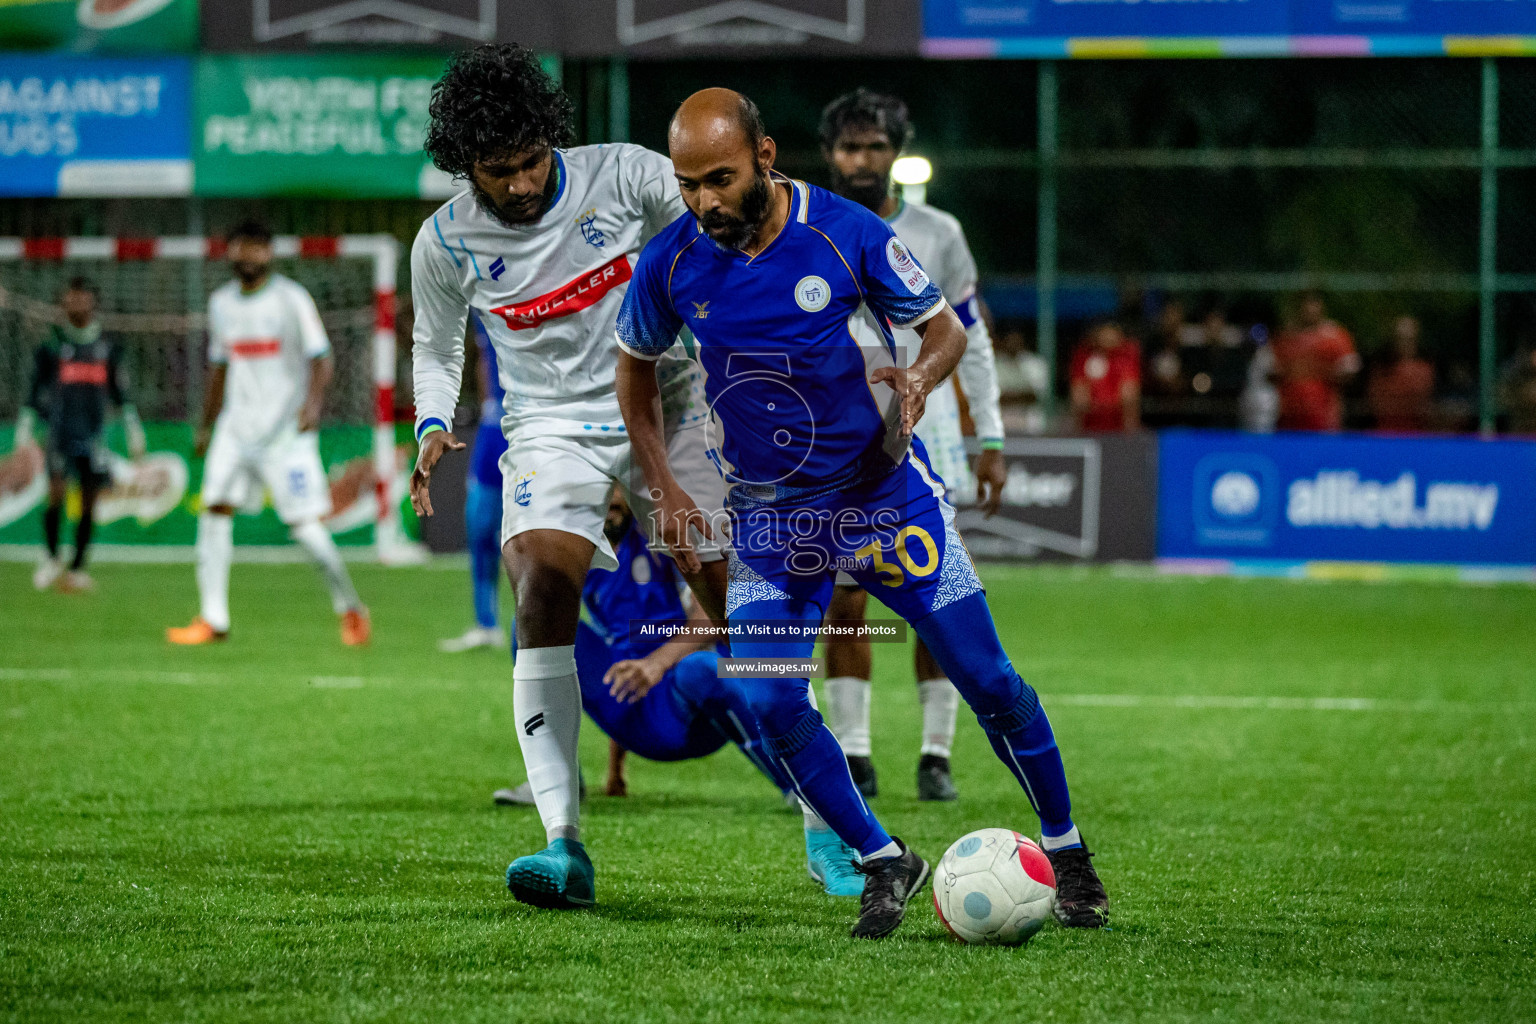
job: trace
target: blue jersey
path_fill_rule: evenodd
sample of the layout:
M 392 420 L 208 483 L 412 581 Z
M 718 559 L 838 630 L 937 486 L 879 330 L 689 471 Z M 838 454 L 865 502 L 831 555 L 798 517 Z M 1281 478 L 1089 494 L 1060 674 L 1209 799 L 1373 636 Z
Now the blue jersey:
M 944 308 L 943 295 L 884 220 L 865 208 L 819 188 L 775 176 L 776 187 L 790 188 L 790 214 L 782 232 L 753 258 L 713 242 L 689 213 L 658 234 L 642 251 L 618 319 L 619 344 L 636 357 L 654 360 L 669 348 L 685 325 L 697 338 L 719 458 L 733 507 L 821 494 L 890 473 L 906 455 L 894 390 L 867 382 L 876 365 L 909 364 L 912 354 L 897 354 L 890 326 L 915 327 Z
M 474 479 L 485 486 L 500 489 L 503 480 L 498 461 L 508 446 L 500 424 L 504 411 L 505 391 L 500 380 L 496 355 L 485 328 L 477 315 L 472 310 L 470 317 L 475 333 L 479 354 L 482 379 L 486 382 L 487 396 L 482 406 L 480 423 L 471 455 L 471 472 Z
M 614 547 L 618 566 L 616 570 L 593 569 L 588 572 L 582 596 L 581 623 L 592 630 L 608 647 L 612 661 L 643 658 L 664 644 L 667 630 L 658 630 L 663 635 L 653 640 L 630 638 L 630 623 L 634 620 L 659 623 L 684 623 L 688 617 L 681 594 L 683 583 L 671 558 L 649 549 L 645 536 L 633 521 L 628 532 Z

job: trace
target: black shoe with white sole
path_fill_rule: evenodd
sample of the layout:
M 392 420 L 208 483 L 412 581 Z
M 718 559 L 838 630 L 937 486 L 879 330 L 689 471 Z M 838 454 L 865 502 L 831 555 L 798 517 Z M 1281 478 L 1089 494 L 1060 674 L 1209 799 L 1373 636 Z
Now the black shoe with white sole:
M 900 855 L 856 866 L 857 871 L 866 876 L 861 900 L 860 915 L 850 934 L 853 938 L 879 939 L 891 934 L 902 922 L 908 901 L 920 891 L 930 876 L 930 865 L 911 850 L 898 838 L 892 837 L 901 850 Z
M 1091 863 L 1092 854 L 1085 845 L 1046 853 L 1055 874 L 1057 889 L 1055 915 L 1060 923 L 1066 927 L 1099 928 L 1107 924 L 1109 903 L 1104 887 Z

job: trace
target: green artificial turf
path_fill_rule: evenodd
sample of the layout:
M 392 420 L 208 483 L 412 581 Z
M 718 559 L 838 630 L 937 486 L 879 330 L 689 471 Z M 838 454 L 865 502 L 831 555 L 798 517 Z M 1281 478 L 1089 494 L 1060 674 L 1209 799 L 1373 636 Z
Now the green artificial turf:
M 629 798 L 588 800 L 585 825 L 601 902 L 591 913 L 537 912 L 512 902 L 501 883 L 508 859 L 543 845 L 534 813 L 492 807 L 490 790 L 521 779 L 505 654 L 437 655 L 434 642 L 469 623 L 466 573 L 358 567 L 357 584 L 373 608 L 376 641 L 365 651 L 343 649 L 318 581 L 305 566 L 235 566 L 233 640 L 219 648 L 169 649 L 161 632 L 194 612 L 191 567 L 100 565 L 94 595 L 34 594 L 18 565 L 0 568 L 0 1020 L 415 1021 L 1255 1021 L 1512 1021 L 1536 1015 L 1536 589 L 1155 578 L 1098 570 L 985 568 L 1002 634 L 1022 673 L 1040 689 L 1062 745 L 1081 823 L 1113 900 L 1110 930 L 1073 933 L 1051 924 L 1025 949 L 967 948 L 948 940 L 925 892 L 892 940 L 862 945 L 846 937 L 857 903 L 824 897 L 805 874 L 799 819 L 735 750 L 677 766 L 631 761 Z M 1037 830 L 1025 800 L 965 713 L 954 759 L 960 802 L 936 807 L 913 799 L 920 719 L 906 650 L 881 646 L 876 653 L 875 742 L 883 822 L 930 859 L 977 826 Z M 587 780 L 600 782 L 607 743 L 589 725 L 582 738 Z

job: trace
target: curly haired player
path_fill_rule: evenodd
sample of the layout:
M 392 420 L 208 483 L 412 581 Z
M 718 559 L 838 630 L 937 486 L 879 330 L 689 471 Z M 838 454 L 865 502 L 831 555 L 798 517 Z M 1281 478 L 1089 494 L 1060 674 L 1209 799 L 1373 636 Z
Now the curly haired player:
M 424 223 L 413 246 L 414 379 L 420 452 L 411 483 L 417 512 L 431 516 L 431 471 L 445 453 L 465 447 L 450 431 L 460 393 L 467 318 L 472 311 L 485 327 L 505 385 L 502 550 L 517 606 L 513 704 L 525 766 L 549 846 L 511 862 L 507 884 L 517 900 L 543 907 L 585 907 L 595 901 L 593 868 L 580 838 L 577 742 L 582 707 L 575 652 L 581 593 L 589 569 L 618 567 L 603 527 L 609 488 L 618 481 L 643 524 L 653 505 L 631 460 L 629 439 L 615 398 L 615 323 L 640 248 L 685 211 L 668 159 L 632 144 L 564 148 L 571 137 L 572 106 L 528 50 L 513 45 L 485 45 L 456 54 L 434 89 L 425 148 L 438 167 L 468 184 Z M 707 456 L 699 370 L 690 358 L 678 355 L 658 370 L 669 460 L 680 483 L 702 509 L 721 507 L 724 485 Z M 717 543 L 687 579 L 711 618 L 723 616 L 726 565 Z

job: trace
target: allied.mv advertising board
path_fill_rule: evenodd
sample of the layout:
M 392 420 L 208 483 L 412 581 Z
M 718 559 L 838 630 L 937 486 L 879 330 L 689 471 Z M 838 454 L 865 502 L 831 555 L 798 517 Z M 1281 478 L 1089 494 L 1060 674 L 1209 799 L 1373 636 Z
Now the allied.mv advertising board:
M 1536 441 L 1400 438 L 1362 436 L 1256 435 L 1170 431 L 1161 435 L 1158 556 L 1176 559 L 1320 560 L 1485 565 L 1536 564 Z

